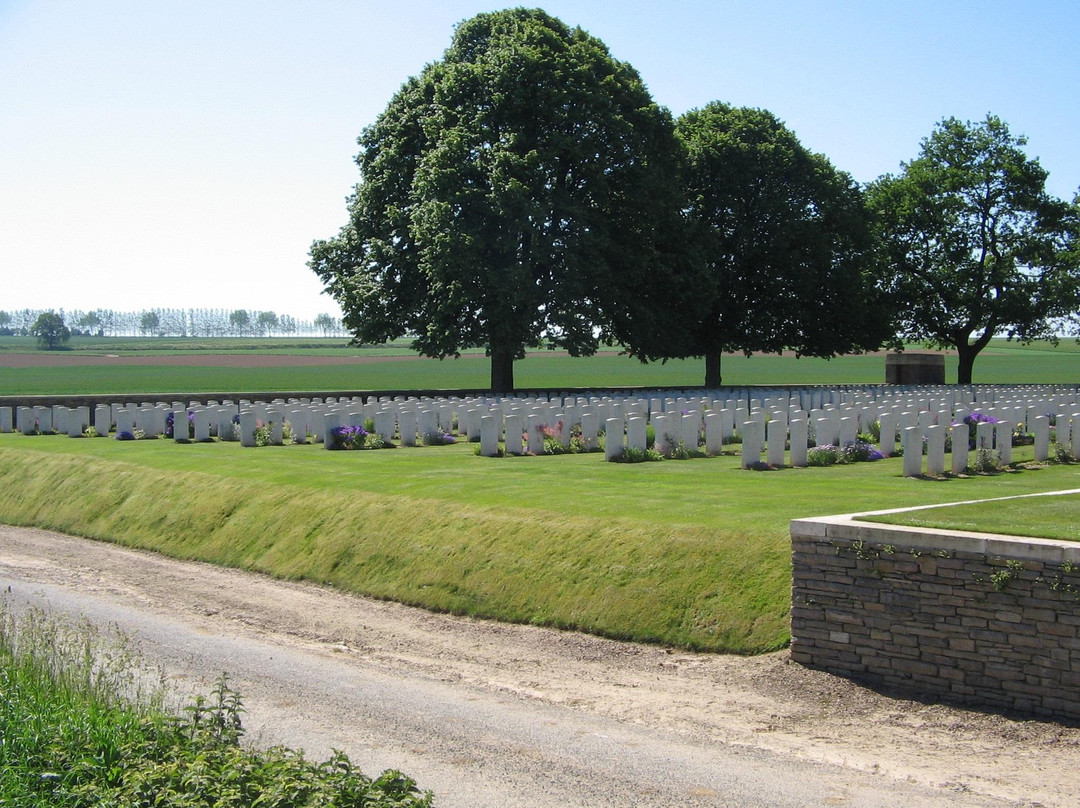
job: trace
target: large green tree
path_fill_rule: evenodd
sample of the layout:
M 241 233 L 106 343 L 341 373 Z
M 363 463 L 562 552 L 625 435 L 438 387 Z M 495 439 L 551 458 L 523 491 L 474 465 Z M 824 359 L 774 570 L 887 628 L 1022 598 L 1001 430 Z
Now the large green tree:
M 847 173 L 836 170 L 826 158 L 803 147 L 793 132 L 768 111 L 715 102 L 682 115 L 676 129 L 685 148 L 686 228 L 687 253 L 681 258 L 692 270 L 683 274 L 680 307 L 681 328 L 669 330 L 679 338 L 665 349 L 672 355 L 705 357 L 705 387 L 720 386 L 722 353 L 779 352 L 788 348 L 802 355 L 824 357 L 877 347 L 890 335 L 889 318 L 872 284 L 873 240 L 861 190 Z
M 48 311 L 40 314 L 29 330 L 30 335 L 35 336 L 40 347 L 46 350 L 57 350 L 69 341 L 71 334 L 70 330 L 66 325 L 61 314 L 52 311 Z
M 871 185 L 868 193 L 886 248 L 883 282 L 899 305 L 901 334 L 904 338 L 958 351 L 958 383 L 971 383 L 974 360 L 994 336 L 1002 335 L 1024 341 L 1054 337 L 1058 321 L 1077 310 L 1077 253 L 1069 247 L 1075 237 L 1076 207 L 1051 196 L 1045 191 L 1046 171 L 1023 151 L 1027 139 L 1012 135 L 1003 120 L 989 114 L 983 122 L 974 123 L 945 118 L 923 142 L 919 157 L 903 165 L 901 174 L 884 176 Z
M 342 307 L 345 324 L 360 342 L 376 343 L 411 334 L 415 350 L 433 357 L 457 356 L 464 347 L 484 346 L 491 358 L 491 386 L 496 393 L 513 389 L 513 362 L 541 342 L 582 356 L 594 352 L 605 338 L 619 337 L 632 303 L 638 304 L 657 256 L 658 231 L 670 202 L 677 151 L 670 114 L 653 102 L 635 69 L 613 58 L 601 41 L 538 10 L 516 9 L 479 15 L 460 24 L 445 55 L 406 83 L 359 140 L 361 181 L 350 200 L 349 221 L 337 237 L 313 244 L 310 265 Z

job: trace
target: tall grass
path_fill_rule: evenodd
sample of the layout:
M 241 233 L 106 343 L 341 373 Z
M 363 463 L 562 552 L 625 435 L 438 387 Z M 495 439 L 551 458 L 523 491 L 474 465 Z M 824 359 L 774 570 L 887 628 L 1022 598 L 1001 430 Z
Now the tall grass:
M 242 746 L 241 697 L 221 678 L 210 699 L 199 698 L 176 717 L 162 711 L 160 690 L 148 694 L 138 690 L 137 664 L 122 634 L 104 635 L 86 620 L 73 624 L 35 608 L 17 614 L 4 600 L 0 604 L 0 805 L 87 808 L 91 806 L 194 806 L 298 808 L 332 805 L 348 808 L 422 808 L 431 804 L 431 794 L 420 794 L 411 778 L 390 770 L 373 781 L 354 769 L 345 754 L 337 753 L 324 764 L 309 763 L 301 754 L 279 747 L 261 751 Z

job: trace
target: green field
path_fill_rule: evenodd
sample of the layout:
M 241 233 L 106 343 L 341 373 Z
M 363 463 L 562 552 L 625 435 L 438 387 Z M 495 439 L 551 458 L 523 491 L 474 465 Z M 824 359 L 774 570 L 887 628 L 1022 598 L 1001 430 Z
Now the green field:
M 372 348 L 348 347 L 343 340 L 225 339 L 74 338 L 68 356 L 88 355 L 147 356 L 230 354 L 273 354 L 292 356 L 380 357 L 378 362 L 323 366 L 288 365 L 272 368 L 240 368 L 215 366 L 211 359 L 199 366 L 146 365 L 18 367 L 5 366 L 4 355 L 33 350 L 30 338 L 0 338 L 0 395 L 62 395 L 95 394 L 301 390 L 340 391 L 487 389 L 490 376 L 489 362 L 480 351 L 441 361 L 416 357 L 402 344 Z M 516 385 L 522 389 L 582 389 L 608 387 L 700 387 L 704 371 L 701 359 L 645 364 L 624 356 L 613 355 L 573 358 L 557 354 L 538 354 L 515 363 Z M 841 357 L 830 360 L 769 355 L 748 357 L 735 355 L 723 358 L 723 381 L 726 386 L 879 384 L 884 382 L 884 357 L 877 355 Z M 1056 347 L 1043 343 L 1023 346 L 998 339 L 981 354 L 975 365 L 975 383 L 1022 384 L 1033 383 L 1080 384 L 1080 345 L 1066 340 Z M 946 357 L 946 382 L 956 382 L 956 358 Z
M 602 454 L 493 458 L 478 458 L 469 444 L 357 452 L 329 452 L 315 445 L 242 449 L 235 443 L 177 445 L 170 440 L 128 441 L 0 434 L 0 520 L 98 537 L 173 555 L 328 583 L 346 590 L 457 613 L 585 630 L 607 636 L 736 653 L 753 653 L 781 647 L 787 642 L 790 581 L 788 521 L 793 518 L 1080 487 L 1079 465 L 1055 465 L 990 476 L 934 481 L 901 477 L 901 459 L 834 467 L 758 472 L 740 470 L 737 456 L 630 465 L 605 463 Z M 1019 447 L 1015 459 L 1030 458 L 1030 447 Z

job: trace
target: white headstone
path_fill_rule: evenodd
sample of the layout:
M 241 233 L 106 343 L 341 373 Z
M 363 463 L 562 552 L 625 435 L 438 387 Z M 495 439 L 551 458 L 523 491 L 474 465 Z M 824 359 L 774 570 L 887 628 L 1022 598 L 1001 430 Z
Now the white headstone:
M 654 433 L 654 449 L 661 454 L 667 455 L 673 450 L 677 437 L 677 428 L 672 422 L 673 416 L 666 413 L 655 413 L 652 419 Z
M 36 430 L 36 415 L 33 408 L 20 406 L 16 408 L 16 430 L 25 435 L 32 435 Z
M 922 468 L 922 430 L 917 426 L 908 426 L 901 429 L 901 445 L 903 449 L 903 477 L 920 476 Z
M 840 417 L 839 426 L 839 438 L 838 445 L 842 447 L 847 446 L 856 442 L 858 435 L 858 421 L 857 417 L 852 416 Z
M 896 415 L 891 412 L 882 412 L 878 420 L 880 428 L 879 449 L 885 457 L 891 457 L 895 452 L 896 443 L 897 423 Z
M 213 419 L 217 414 L 216 410 L 211 410 L 203 408 L 194 410 L 194 440 L 198 442 L 203 442 L 211 440 L 210 430 Z
M 375 434 L 388 443 L 392 442 L 397 432 L 397 411 L 389 408 L 375 412 Z
M 52 429 L 59 433 L 68 433 L 68 423 L 69 409 L 65 406 L 55 404 L 52 408 Z
M 943 475 L 945 470 L 945 441 L 947 434 L 946 427 L 938 425 L 930 425 L 924 429 L 927 442 L 927 476 L 939 477 Z
M 490 457 L 494 457 L 498 455 L 498 445 L 500 434 L 500 422 L 501 418 L 493 415 L 482 415 L 480 419 L 480 452 L 481 456 Z
M 626 446 L 640 452 L 644 452 L 647 448 L 647 433 L 648 419 L 642 415 L 628 417 L 625 422 L 626 440 Z M 620 453 L 623 447 L 623 419 L 617 417 L 608 419 L 605 439 L 607 443 L 615 442 Z
M 595 412 L 586 410 L 580 412 L 581 435 L 583 445 L 590 450 L 594 449 L 598 446 L 599 418 Z M 509 425 L 507 429 L 509 434 Z
M 107 404 L 100 404 L 95 407 L 94 416 L 94 429 L 98 436 L 107 437 L 110 433 L 112 425 L 112 408 Z
M 951 470 L 953 474 L 961 474 L 968 467 L 969 449 L 969 428 L 967 424 L 959 423 L 948 427 L 951 437 L 952 444 L 951 463 Z
M 705 435 L 705 450 L 707 455 L 712 456 L 718 455 L 722 452 L 723 444 L 723 424 L 722 417 L 718 411 L 710 411 L 704 415 Z
M 762 424 L 756 420 L 746 420 L 741 425 L 742 439 L 743 439 L 741 456 L 742 468 L 748 468 L 760 462 L 764 439 Z
M 505 417 L 505 452 L 509 455 L 519 455 L 524 454 L 523 427 L 523 416 L 517 413 L 509 414 Z
M 400 441 L 402 446 L 412 447 L 417 445 L 417 420 L 418 414 L 416 410 L 410 407 L 401 409 L 398 414 L 398 431 L 400 435 Z
M 794 467 L 805 467 L 807 463 L 808 449 L 808 421 L 802 417 L 789 421 L 790 441 L 790 465 Z
M 1012 464 L 1012 436 L 1013 426 L 1011 422 L 1006 421 L 1002 421 L 994 425 L 995 437 L 995 442 L 997 450 L 997 455 L 1001 465 L 1006 466 Z
M 255 411 L 250 409 L 244 409 L 239 412 L 239 438 L 242 447 L 252 447 L 256 446 L 255 431 L 257 423 L 260 419 Z
M 606 420 L 605 429 L 605 459 L 609 461 L 616 459 L 623 453 L 623 422 L 621 418 L 610 418 Z M 644 419 L 637 419 L 631 418 L 630 423 L 636 420 L 644 422 Z
M 116 439 L 131 439 L 134 437 L 135 423 L 135 411 L 127 408 L 123 408 L 116 411 Z
M 775 419 L 767 422 L 767 453 L 766 460 L 769 466 L 780 467 L 784 465 L 787 436 L 787 425 L 783 420 Z

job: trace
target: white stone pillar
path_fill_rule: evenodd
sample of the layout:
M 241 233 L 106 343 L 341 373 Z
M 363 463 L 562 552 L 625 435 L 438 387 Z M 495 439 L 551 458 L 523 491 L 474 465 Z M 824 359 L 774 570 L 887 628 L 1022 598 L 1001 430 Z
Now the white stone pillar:
M 16 408 L 15 414 L 16 430 L 25 435 L 29 435 L 33 434 L 36 428 L 36 419 L 34 409 L 29 407 L 20 406 Z
M 68 434 L 68 425 L 69 409 L 65 406 L 55 404 L 52 408 L 52 429 L 61 434 Z
M 397 415 L 397 431 L 401 436 L 402 442 L 402 446 L 416 446 L 416 429 L 417 413 L 415 409 L 402 409 Z
M 396 431 L 396 410 L 388 408 L 378 410 L 375 414 L 374 418 L 375 422 L 375 433 L 379 435 L 385 441 L 389 443 L 393 441 Z
M 808 422 L 805 418 L 791 419 L 789 424 L 790 436 L 790 465 L 794 467 L 805 467 L 807 463 L 808 447 Z
M 628 447 L 643 452 L 647 449 L 647 418 L 640 416 L 634 416 L 626 419 L 626 442 Z M 621 450 L 623 442 L 623 434 L 622 419 L 608 419 L 618 421 L 617 428 L 614 438 Z M 606 439 L 611 440 L 610 436 Z
M 486 457 L 494 457 L 498 456 L 498 443 L 501 431 L 500 426 L 501 417 L 493 415 L 483 415 L 480 419 L 480 455 Z
M 654 449 L 661 454 L 669 454 L 674 447 L 674 443 L 675 439 L 674 430 L 671 424 L 671 416 L 666 413 L 655 413 L 652 418 L 652 423 L 654 431 Z
M 931 425 L 926 427 L 924 431 L 927 439 L 927 475 L 937 477 L 944 475 L 945 467 L 945 451 L 946 427 L 938 425 Z
M 767 464 L 776 467 L 783 467 L 785 459 L 785 445 L 787 441 L 787 424 L 782 419 L 772 419 L 767 424 Z
M 721 440 L 725 437 L 732 434 L 735 430 L 735 416 L 736 412 L 734 408 L 725 408 L 719 411 L 721 419 L 721 431 L 722 433 Z
M 969 449 L 969 429 L 968 425 L 961 423 L 949 427 L 952 443 L 951 468 L 952 474 L 961 474 L 968 467 Z
M 680 439 L 687 450 L 692 452 L 697 451 L 700 432 L 701 420 L 701 416 L 699 412 L 691 412 L 680 417 Z
M 527 429 L 527 450 L 530 454 L 541 455 L 544 453 L 544 436 L 541 429 L 544 425 L 544 416 L 534 412 L 526 417 Z
M 908 426 L 901 429 L 901 443 L 903 450 L 903 477 L 920 476 L 922 469 L 922 430 L 917 426 Z
M 84 407 L 68 409 L 67 418 L 66 431 L 69 437 L 83 437 L 85 427 L 88 423 L 88 408 Z
M 421 409 L 418 414 L 418 429 L 421 440 L 426 441 L 438 433 L 438 409 L 428 408 L 426 409 Z M 448 428 L 445 432 L 449 432 Z
M 707 455 L 712 456 L 720 454 L 723 448 L 723 424 L 722 417 L 719 412 L 715 411 L 707 412 L 704 418 L 705 428 L 705 450 Z
M 1041 462 L 1049 459 L 1049 417 L 1039 415 L 1031 420 L 1031 427 L 1034 438 L 1034 461 Z
M 890 457 L 895 453 L 897 424 L 896 415 L 891 412 L 882 412 L 878 420 L 880 428 L 879 449 L 885 457 Z
M 616 459 L 623 453 L 623 422 L 621 418 L 610 418 L 606 420 L 605 429 L 605 459 L 609 461 Z M 631 418 L 630 422 L 637 420 L 643 420 Z
M 517 413 L 505 415 L 505 452 L 509 455 L 520 455 L 524 453 L 523 436 L 523 417 Z
M 755 420 L 746 420 L 741 424 L 742 438 L 743 439 L 741 457 L 742 467 L 747 468 L 760 462 L 764 435 L 761 422 Z
M 96 432 L 99 436 L 106 437 L 110 434 L 112 423 L 111 421 L 112 409 L 108 404 L 100 404 L 95 407 L 94 418 L 94 427 Z
M 582 440 L 585 447 L 590 450 L 596 448 L 598 444 L 599 419 L 597 413 L 586 410 L 581 412 L 580 419 L 582 434 Z
M 240 419 L 239 424 L 240 430 L 240 442 L 242 447 L 252 447 L 256 446 L 255 437 L 255 432 L 258 416 L 254 410 L 245 409 L 239 413 Z
M 237 440 L 235 425 L 233 421 L 233 416 L 237 411 L 231 406 L 221 405 L 217 408 L 215 416 L 217 423 L 217 436 L 220 441 L 231 442 Z
M 134 410 L 123 408 L 116 411 L 116 435 L 117 439 L 121 439 L 122 432 L 126 434 L 129 438 L 133 436 L 135 428 L 134 421 Z
M 1012 438 L 1013 424 L 1008 421 L 1002 421 L 994 425 L 995 441 L 999 462 L 1004 466 L 1009 466 L 1012 462 Z
M 197 409 L 194 413 L 194 440 L 198 442 L 210 441 L 211 437 L 210 430 L 212 419 L 216 412 L 206 409 Z
M 854 416 L 841 417 L 839 427 L 839 441 L 838 446 L 843 447 L 855 443 L 857 439 L 858 431 L 858 419 Z
M 310 415 L 310 411 L 306 406 L 290 408 L 286 414 L 286 419 L 290 427 L 292 435 L 292 439 L 295 444 L 307 444 L 308 422 Z

